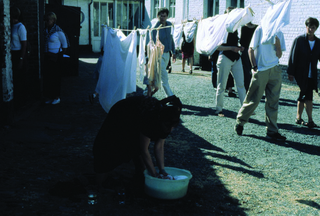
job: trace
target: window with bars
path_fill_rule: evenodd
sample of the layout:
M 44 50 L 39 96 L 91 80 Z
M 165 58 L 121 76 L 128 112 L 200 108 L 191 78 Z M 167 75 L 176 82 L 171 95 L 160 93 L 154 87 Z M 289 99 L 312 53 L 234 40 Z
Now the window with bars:
M 219 14 L 219 0 L 208 0 L 208 17 L 214 16 L 218 14 Z
M 175 17 L 176 5 L 176 0 L 154 0 L 153 3 L 153 18 L 157 18 L 157 15 L 160 8 L 165 7 L 169 10 L 168 18 L 173 18 Z

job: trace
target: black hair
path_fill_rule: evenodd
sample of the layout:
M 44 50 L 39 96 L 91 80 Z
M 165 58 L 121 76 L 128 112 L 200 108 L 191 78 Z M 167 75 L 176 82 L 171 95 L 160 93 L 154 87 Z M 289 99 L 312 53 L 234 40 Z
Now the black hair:
M 160 101 L 162 108 L 160 112 L 160 116 L 164 124 L 170 127 L 174 127 L 177 126 L 180 121 L 180 116 L 182 108 L 182 104 L 179 98 L 174 95 L 169 97 L 168 97 Z
M 158 17 L 161 13 L 167 13 L 165 14 L 169 15 L 169 10 L 166 8 L 160 8 L 157 14 Z
M 11 7 L 10 10 L 10 15 L 12 19 L 19 19 L 19 18 L 21 14 L 20 9 L 16 7 Z
M 309 17 L 305 22 L 305 24 L 307 27 L 316 26 L 317 29 L 319 27 L 319 23 L 318 19 L 311 17 Z

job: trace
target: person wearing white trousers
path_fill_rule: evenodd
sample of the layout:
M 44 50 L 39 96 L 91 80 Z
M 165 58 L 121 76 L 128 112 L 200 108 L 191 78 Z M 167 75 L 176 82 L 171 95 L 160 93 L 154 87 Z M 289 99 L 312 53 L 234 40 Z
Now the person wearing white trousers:
M 166 67 L 168 64 L 170 58 L 170 54 L 169 52 L 165 52 L 164 54 L 163 52 L 161 63 L 161 78 L 162 86 L 165 92 L 168 97 L 174 95 L 169 85 L 168 77 L 168 73 L 166 69 Z
M 223 108 L 223 102 L 225 89 L 229 74 L 231 70 L 231 72 L 235 80 L 238 93 L 240 101 L 240 105 L 242 105 L 246 95 L 246 91 L 244 87 L 244 80 L 243 69 L 242 65 L 241 58 L 238 59 L 233 61 L 231 60 L 223 54 L 220 54 L 218 58 L 217 65 L 218 71 L 217 78 L 218 82 L 217 87 L 215 104 L 216 110 L 216 114 L 218 114 L 222 112 Z

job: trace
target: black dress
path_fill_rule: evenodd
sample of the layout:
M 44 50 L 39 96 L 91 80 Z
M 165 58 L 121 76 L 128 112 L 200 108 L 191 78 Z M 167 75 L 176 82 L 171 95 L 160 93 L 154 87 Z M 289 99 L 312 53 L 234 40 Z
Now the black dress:
M 163 119 L 160 115 L 160 110 L 162 106 L 159 100 L 155 98 L 142 96 L 135 96 L 117 102 L 110 110 L 101 128 L 98 133 L 93 146 L 94 164 L 94 171 L 98 173 L 104 173 L 112 170 L 123 163 L 128 162 L 136 157 L 140 154 L 139 149 L 139 141 L 140 133 L 150 138 L 151 140 L 164 139 L 169 135 L 170 130 L 163 127 Z

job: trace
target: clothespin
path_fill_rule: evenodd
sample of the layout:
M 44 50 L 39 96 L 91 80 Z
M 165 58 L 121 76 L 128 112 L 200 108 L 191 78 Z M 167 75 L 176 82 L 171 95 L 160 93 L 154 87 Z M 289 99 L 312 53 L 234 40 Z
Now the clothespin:
M 134 30 L 136 30 L 136 26 L 134 26 Z

